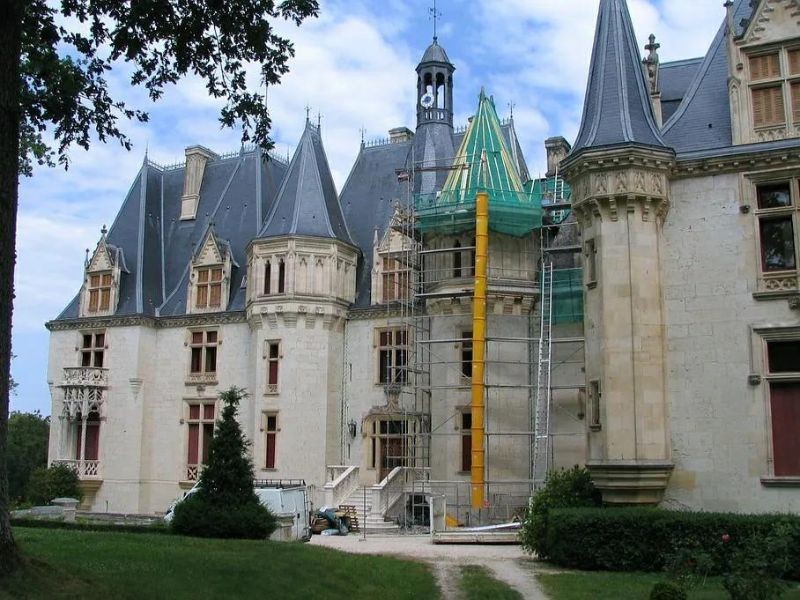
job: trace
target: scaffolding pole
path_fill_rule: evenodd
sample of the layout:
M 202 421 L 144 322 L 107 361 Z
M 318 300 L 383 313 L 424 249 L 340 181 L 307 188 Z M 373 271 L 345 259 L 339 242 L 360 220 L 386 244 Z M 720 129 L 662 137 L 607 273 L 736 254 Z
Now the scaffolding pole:
M 488 258 L 488 194 L 482 190 L 476 196 L 476 249 L 474 295 L 473 300 L 473 335 L 472 396 L 471 401 L 472 419 L 471 502 L 473 509 L 484 508 L 484 455 L 484 419 L 485 399 L 484 376 L 486 339 L 486 309 Z

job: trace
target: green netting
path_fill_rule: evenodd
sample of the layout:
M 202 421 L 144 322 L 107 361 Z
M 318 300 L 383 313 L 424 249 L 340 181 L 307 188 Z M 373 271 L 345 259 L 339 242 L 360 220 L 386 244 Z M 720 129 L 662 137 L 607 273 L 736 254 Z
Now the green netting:
M 547 213 L 549 223 L 560 224 L 564 222 L 570 213 L 570 209 L 552 209 L 548 210 L 548 206 L 555 203 L 560 204 L 567 201 L 571 198 L 571 187 L 565 182 L 563 178 L 549 177 L 527 182 L 525 186 L 526 192 L 531 195 L 534 201 L 539 203 Z
M 482 92 L 479 101 L 478 112 L 470 124 L 459 148 L 450 173 L 441 192 L 429 195 L 417 195 L 415 200 L 419 229 L 424 232 L 434 230 L 453 234 L 475 228 L 475 197 L 479 191 L 486 191 L 489 196 L 489 228 L 493 231 L 519 237 L 541 227 L 542 217 L 541 203 L 525 190 L 505 142 L 493 101 Z
M 583 322 L 583 275 L 581 267 L 571 269 L 561 269 L 553 271 L 553 309 L 552 324 L 571 323 Z

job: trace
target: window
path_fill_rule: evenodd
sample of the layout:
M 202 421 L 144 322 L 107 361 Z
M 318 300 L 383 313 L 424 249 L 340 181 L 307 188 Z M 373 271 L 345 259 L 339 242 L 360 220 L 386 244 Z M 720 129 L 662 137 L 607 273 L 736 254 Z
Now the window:
M 76 452 L 75 456 L 77 460 L 86 461 L 95 461 L 99 460 L 99 442 L 100 420 L 99 414 L 93 411 L 89 413 L 85 421 L 79 413 L 77 418 Z M 84 438 L 83 427 L 84 422 L 86 426 L 85 438 Z M 87 471 L 84 467 L 80 472 L 85 474 Z M 85 447 L 83 445 L 85 439 Z
M 188 407 L 188 444 L 186 481 L 197 481 L 202 466 L 208 462 L 209 451 L 214 432 L 215 422 L 215 404 L 190 403 Z
M 472 458 L 471 454 L 472 450 L 472 413 L 464 410 L 461 414 L 461 471 L 466 472 L 471 471 L 472 462 Z
M 266 341 L 267 371 L 267 383 L 266 394 L 278 394 L 280 354 L 280 341 Z
M 277 414 L 273 413 L 274 414 L 266 414 L 265 417 L 266 421 L 265 426 L 266 447 L 265 466 L 266 469 L 276 469 L 276 448 L 278 428 L 277 425 Z
M 394 301 L 408 299 L 410 296 L 410 272 L 407 266 L 400 261 L 393 258 L 383 257 L 382 263 L 383 302 L 387 303 Z
M 767 341 L 767 359 L 772 430 L 773 469 L 775 477 L 800 477 L 800 340 L 785 340 Z
M 457 239 L 454 244 L 453 261 L 453 278 L 462 278 L 462 259 L 461 244 Z
M 278 266 L 278 287 L 277 294 L 285 294 L 285 262 L 281 259 Z
M 589 428 L 593 431 L 599 431 L 602 425 L 601 418 L 601 395 L 600 380 L 591 380 L 589 383 L 589 387 L 588 391 L 589 395 Z
M 408 336 L 406 328 L 394 329 L 379 330 L 378 335 L 379 339 L 378 350 L 378 382 L 382 384 L 393 383 L 407 383 L 407 366 Z
M 196 301 L 195 308 L 221 308 L 221 303 L 222 289 L 223 271 L 222 267 L 214 267 L 197 269 Z
M 112 276 L 109 272 L 104 274 L 93 274 L 89 276 L 89 296 L 88 313 L 108 311 L 110 308 L 111 298 Z
M 463 377 L 470 378 L 472 377 L 473 345 L 473 335 L 472 331 L 464 331 L 461 335 L 462 340 L 461 343 L 461 373 Z
M 85 333 L 82 335 L 81 356 L 81 367 L 103 367 L 104 360 L 105 336 L 105 332 L 98 332 L 94 333 Z
M 271 282 L 272 274 L 271 261 L 267 260 L 265 267 L 265 275 L 264 294 L 267 295 L 271 294 Z
M 798 221 L 797 196 L 798 183 L 795 178 L 785 182 L 756 185 L 758 230 L 761 256 L 761 269 L 764 274 L 793 270 L 797 268 L 796 247 L 796 237 Z
M 750 81 L 753 115 L 753 124 L 755 128 L 777 127 L 800 122 L 800 48 L 781 48 L 749 57 Z
M 596 257 L 597 253 L 596 244 L 594 239 L 588 239 L 585 243 L 586 268 L 587 280 L 587 285 L 591 285 L 597 283 Z
M 216 374 L 217 358 L 218 333 L 215 329 L 208 331 L 195 331 L 191 332 L 191 349 L 190 372 L 193 375 L 212 375 Z
M 470 276 L 475 277 L 476 255 L 476 239 L 473 237 L 471 240 L 471 245 L 472 247 L 469 253 L 469 262 Z

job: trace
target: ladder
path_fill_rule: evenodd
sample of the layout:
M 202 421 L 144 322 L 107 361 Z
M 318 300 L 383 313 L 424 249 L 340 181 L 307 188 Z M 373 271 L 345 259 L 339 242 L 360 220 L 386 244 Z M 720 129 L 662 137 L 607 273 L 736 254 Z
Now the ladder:
M 533 413 L 532 467 L 531 467 L 534 490 L 541 488 L 551 467 L 551 457 L 552 453 L 550 428 L 551 396 L 551 373 L 552 341 L 551 337 L 553 288 L 553 261 L 546 253 L 541 260 L 540 300 L 540 320 L 535 395 L 535 407 Z

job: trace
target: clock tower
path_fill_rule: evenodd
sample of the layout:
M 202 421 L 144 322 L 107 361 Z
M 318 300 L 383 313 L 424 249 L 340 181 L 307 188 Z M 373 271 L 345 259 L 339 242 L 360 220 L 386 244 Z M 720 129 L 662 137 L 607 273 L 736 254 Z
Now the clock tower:
M 415 191 L 420 194 L 433 194 L 441 189 L 447 176 L 446 167 L 452 163 L 454 157 L 453 132 L 453 75 L 455 68 L 449 59 L 443 47 L 439 45 L 437 37 L 434 37 L 432 43 L 426 50 L 417 68 L 417 126 L 414 143 Z

